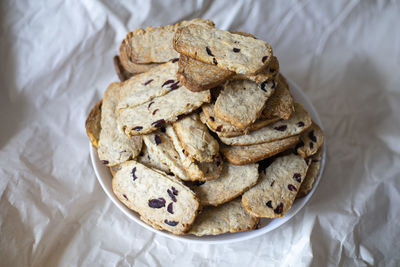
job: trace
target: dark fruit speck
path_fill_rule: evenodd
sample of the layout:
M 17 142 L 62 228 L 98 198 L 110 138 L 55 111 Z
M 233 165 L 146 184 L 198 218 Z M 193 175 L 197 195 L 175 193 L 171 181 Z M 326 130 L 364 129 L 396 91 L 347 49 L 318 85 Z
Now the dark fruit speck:
M 206 47 L 206 51 L 209 56 L 214 56 L 211 51 L 208 47 Z
M 217 58 L 213 58 L 213 62 L 216 66 L 218 64 L 217 60 L 215 59 Z
M 212 116 L 208 117 L 214 122 L 215 120 L 216 119 Z
M 167 192 L 171 199 L 172 199 L 175 203 L 177 200 L 175 196 L 171 190 L 169 189 L 167 189 Z
M 159 119 L 161 120 L 158 120 L 152 123 L 151 125 L 155 127 L 160 127 L 165 126 L 165 122 L 166 123 L 164 119 Z
M 217 132 L 221 132 L 222 128 L 222 125 L 219 125 L 216 129 Z
M 297 173 L 294 173 L 293 177 L 296 181 L 300 183 L 301 181 L 301 174 Z
M 162 141 L 160 137 L 161 136 L 155 135 L 155 141 L 156 145 L 157 145 L 161 144 Z
M 150 84 L 153 80 L 154 79 L 152 79 L 148 80 L 148 81 L 143 84 L 146 85 Z
M 102 160 L 103 165 L 104 164 L 108 164 L 110 162 L 106 160 Z
M 172 61 L 172 63 L 175 63 L 179 61 L 179 58 L 174 58 Z
M 233 48 L 233 52 L 237 53 L 241 51 L 240 50 L 239 48 Z
M 135 173 L 136 171 L 136 167 L 134 167 L 131 172 L 133 178 L 133 182 L 134 181 L 138 178 Z
M 159 109 L 155 109 L 152 113 L 152 115 L 155 115 L 158 110 L 159 112 Z
M 297 191 L 296 187 L 294 185 L 290 184 L 289 183 L 288 188 L 290 191 Z
M 156 199 L 153 199 L 149 200 L 148 205 L 152 208 L 160 208 L 165 207 L 165 202 L 166 202 L 164 198 L 160 198 Z
M 196 181 L 195 180 L 194 185 L 199 186 L 203 185 L 205 182 L 206 181 Z
M 175 221 L 171 221 L 165 220 L 164 222 L 169 225 L 171 226 L 175 226 L 179 223 Z
M 267 206 L 270 208 L 272 208 L 272 203 L 273 202 L 269 201 L 266 203 L 266 207 Z
M 173 83 L 174 83 L 174 80 L 168 80 L 164 82 L 162 86 L 163 87 L 166 85 Z
M 312 129 L 311 133 L 310 131 L 308 135 L 309 137 L 313 142 L 317 142 L 317 139 L 314 134 L 314 132 Z
M 176 188 L 172 186 L 171 189 L 174 195 L 177 196 L 178 194 L 178 190 L 174 189 Z
M 173 209 L 173 203 L 172 201 L 169 205 L 168 203 L 167 210 L 168 212 L 172 214 L 174 214 Z
M 129 200 L 125 194 L 123 194 L 123 197 L 127 200 Z
M 273 128 L 276 130 L 280 131 L 284 131 L 288 128 L 287 127 L 286 125 L 283 125 L 279 126 Z
M 311 141 L 309 144 L 310 149 L 313 149 L 314 145 L 313 141 L 312 143 Z
M 268 58 L 268 56 L 265 56 L 262 58 L 262 62 L 265 63 L 265 62 Z
M 297 124 L 298 127 L 304 127 L 305 124 L 303 123 L 305 122 L 299 121 Z
M 143 127 L 141 126 L 137 126 L 133 128 L 132 129 L 132 130 L 139 131 L 143 129 Z
M 283 203 L 280 203 L 274 210 L 275 213 L 277 214 L 281 214 L 283 211 Z

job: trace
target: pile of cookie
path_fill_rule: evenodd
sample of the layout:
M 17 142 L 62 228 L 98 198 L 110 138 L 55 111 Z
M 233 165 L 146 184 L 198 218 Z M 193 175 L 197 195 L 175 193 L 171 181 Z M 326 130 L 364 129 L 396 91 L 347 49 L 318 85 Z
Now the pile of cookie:
M 121 82 L 111 83 L 104 93 L 104 97 L 91 111 L 86 122 L 87 133 L 102 162 L 109 167 L 113 177 L 112 188 L 117 198 L 129 208 L 138 213 L 143 221 L 157 229 L 169 231 L 174 234 L 212 235 L 256 229 L 260 218 L 274 218 L 284 216 L 296 199 L 309 193 L 319 172 L 324 134 L 301 104 L 295 102 L 284 77 L 279 72 L 279 63 L 268 43 L 247 33 L 222 31 L 216 28 L 211 20 L 196 19 L 162 27 L 139 29 L 130 32 L 122 42 L 119 55 L 114 58 L 115 67 Z

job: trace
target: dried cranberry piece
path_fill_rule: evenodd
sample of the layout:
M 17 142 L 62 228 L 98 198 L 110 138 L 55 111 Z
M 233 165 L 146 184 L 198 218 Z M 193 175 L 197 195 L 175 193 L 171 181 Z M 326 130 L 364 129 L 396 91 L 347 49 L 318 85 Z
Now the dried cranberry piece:
M 154 79 L 152 79 L 148 80 L 148 81 L 143 84 L 146 85 L 147 85 L 151 83 Z
M 149 200 L 148 205 L 152 208 L 160 208 L 165 207 L 165 204 L 166 202 L 164 198 L 159 198 L 157 199 L 153 199 Z
M 174 195 L 177 196 L 178 194 L 178 190 L 174 189 L 176 188 L 172 186 L 171 189 Z
M 302 141 L 301 141 L 296 145 L 295 150 L 299 149 L 299 148 L 304 146 L 304 142 Z
M 159 135 L 155 135 L 155 141 L 156 145 L 158 145 L 162 143 L 162 141 Z
M 135 173 L 136 171 L 136 167 L 134 167 L 131 172 L 133 178 L 133 182 L 134 181 L 138 178 Z
M 310 139 L 314 142 L 317 142 L 317 139 L 315 135 L 314 134 L 314 130 L 310 131 L 308 135 Z
M 143 127 L 141 126 L 135 126 L 137 127 L 133 127 L 132 130 L 134 130 L 139 131 L 143 129 Z
M 161 132 L 165 133 L 166 131 L 166 130 L 165 126 L 161 126 L 160 129 Z
M 304 127 L 305 124 L 303 123 L 305 122 L 299 121 L 297 124 L 298 127 Z
M 175 221 L 171 221 L 165 220 L 164 222 L 169 225 L 171 226 L 175 226 L 179 223 Z
M 233 48 L 233 52 L 237 53 L 241 51 L 240 50 L 239 48 Z
M 209 48 L 210 47 L 206 47 L 206 51 L 209 56 L 213 56 L 214 58 L 214 56 Z
M 148 108 L 150 108 L 150 106 L 155 102 L 153 101 L 149 103 Z
M 144 154 L 144 152 L 142 150 L 139 155 L 139 156 L 143 156 Z
M 155 127 L 160 127 L 165 126 L 165 122 L 166 123 L 164 119 L 159 119 L 161 120 L 158 120 L 152 123 L 151 125 Z
M 169 88 L 172 90 L 174 90 L 180 87 L 178 86 L 179 82 L 179 81 L 176 82 L 172 84 L 171 84 Z
M 170 172 L 167 172 L 169 173 L 165 173 L 170 176 L 175 176 L 174 173 Z
M 123 197 L 127 200 L 129 200 L 125 194 L 123 194 Z
M 105 164 L 109 164 L 109 161 L 105 160 L 102 160 L 102 163 Z
M 162 86 L 163 87 L 166 85 L 173 83 L 174 83 L 174 80 L 168 80 L 164 82 Z
M 299 173 L 294 173 L 293 177 L 296 181 L 300 183 L 301 181 L 301 174 Z
M 216 66 L 218 64 L 217 60 L 215 59 L 217 58 L 213 58 L 213 62 Z
M 260 86 L 261 90 L 265 91 L 266 93 L 267 91 L 265 88 L 266 83 L 267 85 L 267 81 L 265 81 L 261 83 Z
M 272 208 L 272 204 L 271 200 L 267 202 L 266 205 L 267 206 L 270 208 Z
M 277 214 L 281 214 L 283 211 L 283 203 L 280 203 L 274 210 L 275 213 Z
M 181 114 L 177 116 L 177 120 L 181 120 L 184 116 L 184 114 Z
M 271 188 L 274 184 L 275 182 L 275 180 L 271 182 L 270 184 Z
M 199 186 L 203 185 L 205 182 L 206 181 L 196 181 L 195 180 L 194 185 Z
M 216 129 L 217 132 L 221 132 L 222 128 L 222 125 L 219 125 Z
M 262 58 L 262 62 L 265 63 L 265 62 L 268 58 L 268 56 L 265 56 Z
M 281 131 L 285 131 L 287 129 L 287 125 L 282 125 L 280 126 L 274 127 L 275 130 Z
M 152 115 L 155 115 L 158 110 L 159 112 L 159 109 L 155 109 L 152 113 Z
M 290 184 L 289 183 L 288 188 L 290 191 L 297 191 L 296 187 L 294 185 Z
M 313 149 L 314 145 L 313 141 L 312 143 L 311 141 L 309 144 L 310 149 Z
M 215 122 L 215 118 L 212 116 L 208 117 L 214 122 Z
M 174 214 L 173 209 L 173 202 L 169 203 L 167 207 L 167 211 L 172 214 Z
M 175 63 L 179 61 L 179 58 L 174 58 L 173 60 L 172 58 L 172 63 Z
M 178 201 L 177 200 L 175 196 L 171 190 L 169 189 L 167 189 L 167 192 L 170 197 L 173 201 L 174 202 Z

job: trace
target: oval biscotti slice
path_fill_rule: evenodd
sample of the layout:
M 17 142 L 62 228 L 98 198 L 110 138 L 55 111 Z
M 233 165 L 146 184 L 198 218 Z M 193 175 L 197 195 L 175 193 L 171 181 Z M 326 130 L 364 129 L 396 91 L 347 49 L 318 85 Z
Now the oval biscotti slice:
M 100 134 L 101 128 L 101 122 L 100 124 L 101 118 L 101 112 L 102 100 L 98 101 L 94 107 L 93 107 L 88 116 L 85 123 L 86 132 L 93 146 L 97 148 L 98 146 L 98 142 Z
M 194 182 L 190 186 L 199 198 L 201 205 L 209 205 L 216 206 L 229 201 L 235 198 L 256 184 L 259 175 L 258 172 L 258 164 L 252 164 L 241 166 L 235 166 L 228 162 L 224 162 L 223 170 L 219 178 L 211 181 L 199 182 Z
M 197 236 L 212 235 L 217 235 L 227 233 L 232 233 L 246 231 L 256 229 L 259 222 L 259 219 L 248 214 L 243 207 L 241 203 L 240 198 L 239 198 L 224 204 L 217 207 L 205 207 L 202 211 L 197 217 L 189 233 Z
M 279 153 L 284 151 L 289 148 L 294 146 L 299 140 L 299 136 L 293 136 L 287 138 L 266 143 L 244 146 L 224 146 L 221 148 L 221 152 L 227 160 L 233 164 L 238 165 L 243 165 L 257 162 L 266 158 L 271 157 Z
M 149 150 L 145 144 L 143 144 L 142 150 L 136 160 L 147 167 L 159 170 L 166 173 L 170 173 L 170 170 L 168 166 L 157 159 L 157 157 L 150 151 Z
M 196 181 L 207 181 L 217 179 L 220 175 L 222 171 L 223 163 L 221 157 L 218 153 L 214 158 L 213 162 L 206 162 L 192 161 L 189 157 L 185 155 L 185 152 L 179 139 L 174 129 L 170 124 L 166 128 L 166 133 L 169 137 L 174 145 L 175 149 L 179 156 L 181 163 L 187 174 L 187 180 Z
M 173 39 L 173 45 L 176 51 L 190 57 L 207 63 L 216 65 L 220 68 L 243 74 L 255 74 L 262 70 L 264 66 L 269 64 L 273 55 L 271 46 L 264 41 L 245 36 L 235 34 L 206 25 L 193 24 L 184 27 L 180 27 L 176 32 Z
M 324 134 L 323 132 L 317 124 L 313 122 L 311 126 L 299 136 L 301 140 L 296 147 L 296 152 L 304 158 L 309 157 L 315 154 L 319 149 L 322 146 L 324 138 Z
M 197 18 L 190 21 L 183 21 L 174 25 L 161 26 L 156 28 L 148 27 L 145 29 L 137 29 L 129 33 L 123 41 L 130 56 L 131 61 L 135 63 L 155 63 L 166 62 L 174 58 L 180 57 L 179 55 L 174 49 L 172 45 L 172 40 L 175 32 L 179 27 L 189 25 L 193 23 L 196 24 L 204 24 L 213 27 L 214 23 L 209 20 L 199 19 Z
M 264 143 L 282 139 L 299 134 L 306 130 L 311 124 L 311 119 L 308 113 L 301 104 L 295 103 L 295 111 L 289 120 L 281 120 L 260 129 L 252 132 L 246 135 L 239 136 L 235 137 L 225 137 L 219 136 L 222 142 L 228 145 L 248 145 Z
M 162 229 L 177 234 L 182 234 L 188 231 L 198 213 L 200 205 L 198 199 L 192 191 L 181 183 L 172 179 L 169 177 L 153 170 L 135 161 L 129 161 L 122 164 L 120 169 L 115 175 L 112 181 L 112 185 L 113 191 L 117 198 L 129 208 L 139 213 L 142 218 L 157 225 Z
M 202 105 L 202 113 L 200 113 L 200 118 L 204 124 L 206 124 L 211 131 L 218 133 L 219 136 L 230 137 L 238 136 L 243 135 L 252 131 L 254 131 L 264 127 L 279 120 L 279 118 L 263 119 L 257 119 L 255 122 L 244 129 L 240 129 L 230 123 L 223 120 L 216 116 L 214 110 L 214 104 L 210 103 Z
M 100 159 L 105 165 L 110 166 L 116 165 L 135 157 L 140 153 L 142 146 L 142 140 L 141 136 L 130 138 L 124 134 L 117 124 L 117 114 L 116 107 L 118 102 L 121 83 L 113 83 L 105 90 L 103 101 L 101 115 L 101 128 L 97 151 Z
M 311 161 L 305 178 L 301 185 L 297 195 L 296 198 L 300 198 L 305 196 L 311 191 L 318 176 L 320 172 L 322 156 L 322 149 L 321 149 L 309 159 L 311 160 Z
M 247 212 L 254 216 L 268 218 L 283 217 L 290 208 L 296 197 L 296 195 L 306 174 L 308 166 L 304 159 L 298 155 L 290 154 L 289 155 L 277 158 L 265 171 L 261 172 L 259 182 L 242 196 L 242 202 Z
M 275 90 L 275 82 L 263 82 L 259 84 L 248 80 L 237 80 L 228 82 L 224 85 L 224 89 L 220 93 L 215 103 L 214 109 L 216 116 L 230 123 L 240 129 L 244 129 L 254 123 L 260 115 L 264 107 L 266 102 Z
M 212 137 L 208 131 L 207 127 L 201 122 L 198 113 L 193 113 L 189 115 L 174 123 L 173 122 L 173 127 L 181 143 L 184 150 L 184 154 L 189 157 L 192 161 L 196 160 L 200 162 L 213 162 L 219 153 L 219 145 L 217 141 Z
M 127 71 L 126 70 L 122 65 L 121 61 L 119 56 L 115 55 L 113 59 L 114 67 L 117 75 L 121 82 L 125 81 L 126 80 L 133 76 L 133 74 Z

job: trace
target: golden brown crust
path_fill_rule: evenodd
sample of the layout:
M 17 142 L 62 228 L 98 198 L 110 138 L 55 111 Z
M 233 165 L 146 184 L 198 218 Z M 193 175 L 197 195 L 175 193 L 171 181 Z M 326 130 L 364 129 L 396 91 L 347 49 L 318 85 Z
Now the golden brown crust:
M 88 116 L 85 123 L 86 132 L 93 146 L 97 148 L 98 146 L 98 142 L 100 134 L 101 128 L 101 123 L 100 125 L 101 117 L 101 112 L 102 100 L 98 101 L 94 107 L 93 107 Z
M 134 75 L 145 72 L 161 64 L 163 63 L 157 63 L 141 64 L 137 64 L 131 61 L 130 56 L 129 49 L 127 49 L 127 46 L 125 41 L 123 41 L 120 47 L 120 61 L 122 66 L 126 71 L 132 75 Z
M 120 57 L 116 55 L 113 59 L 114 65 L 115 70 L 117 75 L 121 82 L 122 82 L 128 79 L 134 75 L 125 70 L 121 63 L 120 58 Z
M 293 136 L 285 139 L 260 144 L 244 146 L 224 146 L 221 148 L 221 152 L 225 157 L 228 161 L 235 165 L 244 165 L 257 162 L 264 159 L 275 155 L 288 149 L 296 144 L 299 140 L 299 136 Z

